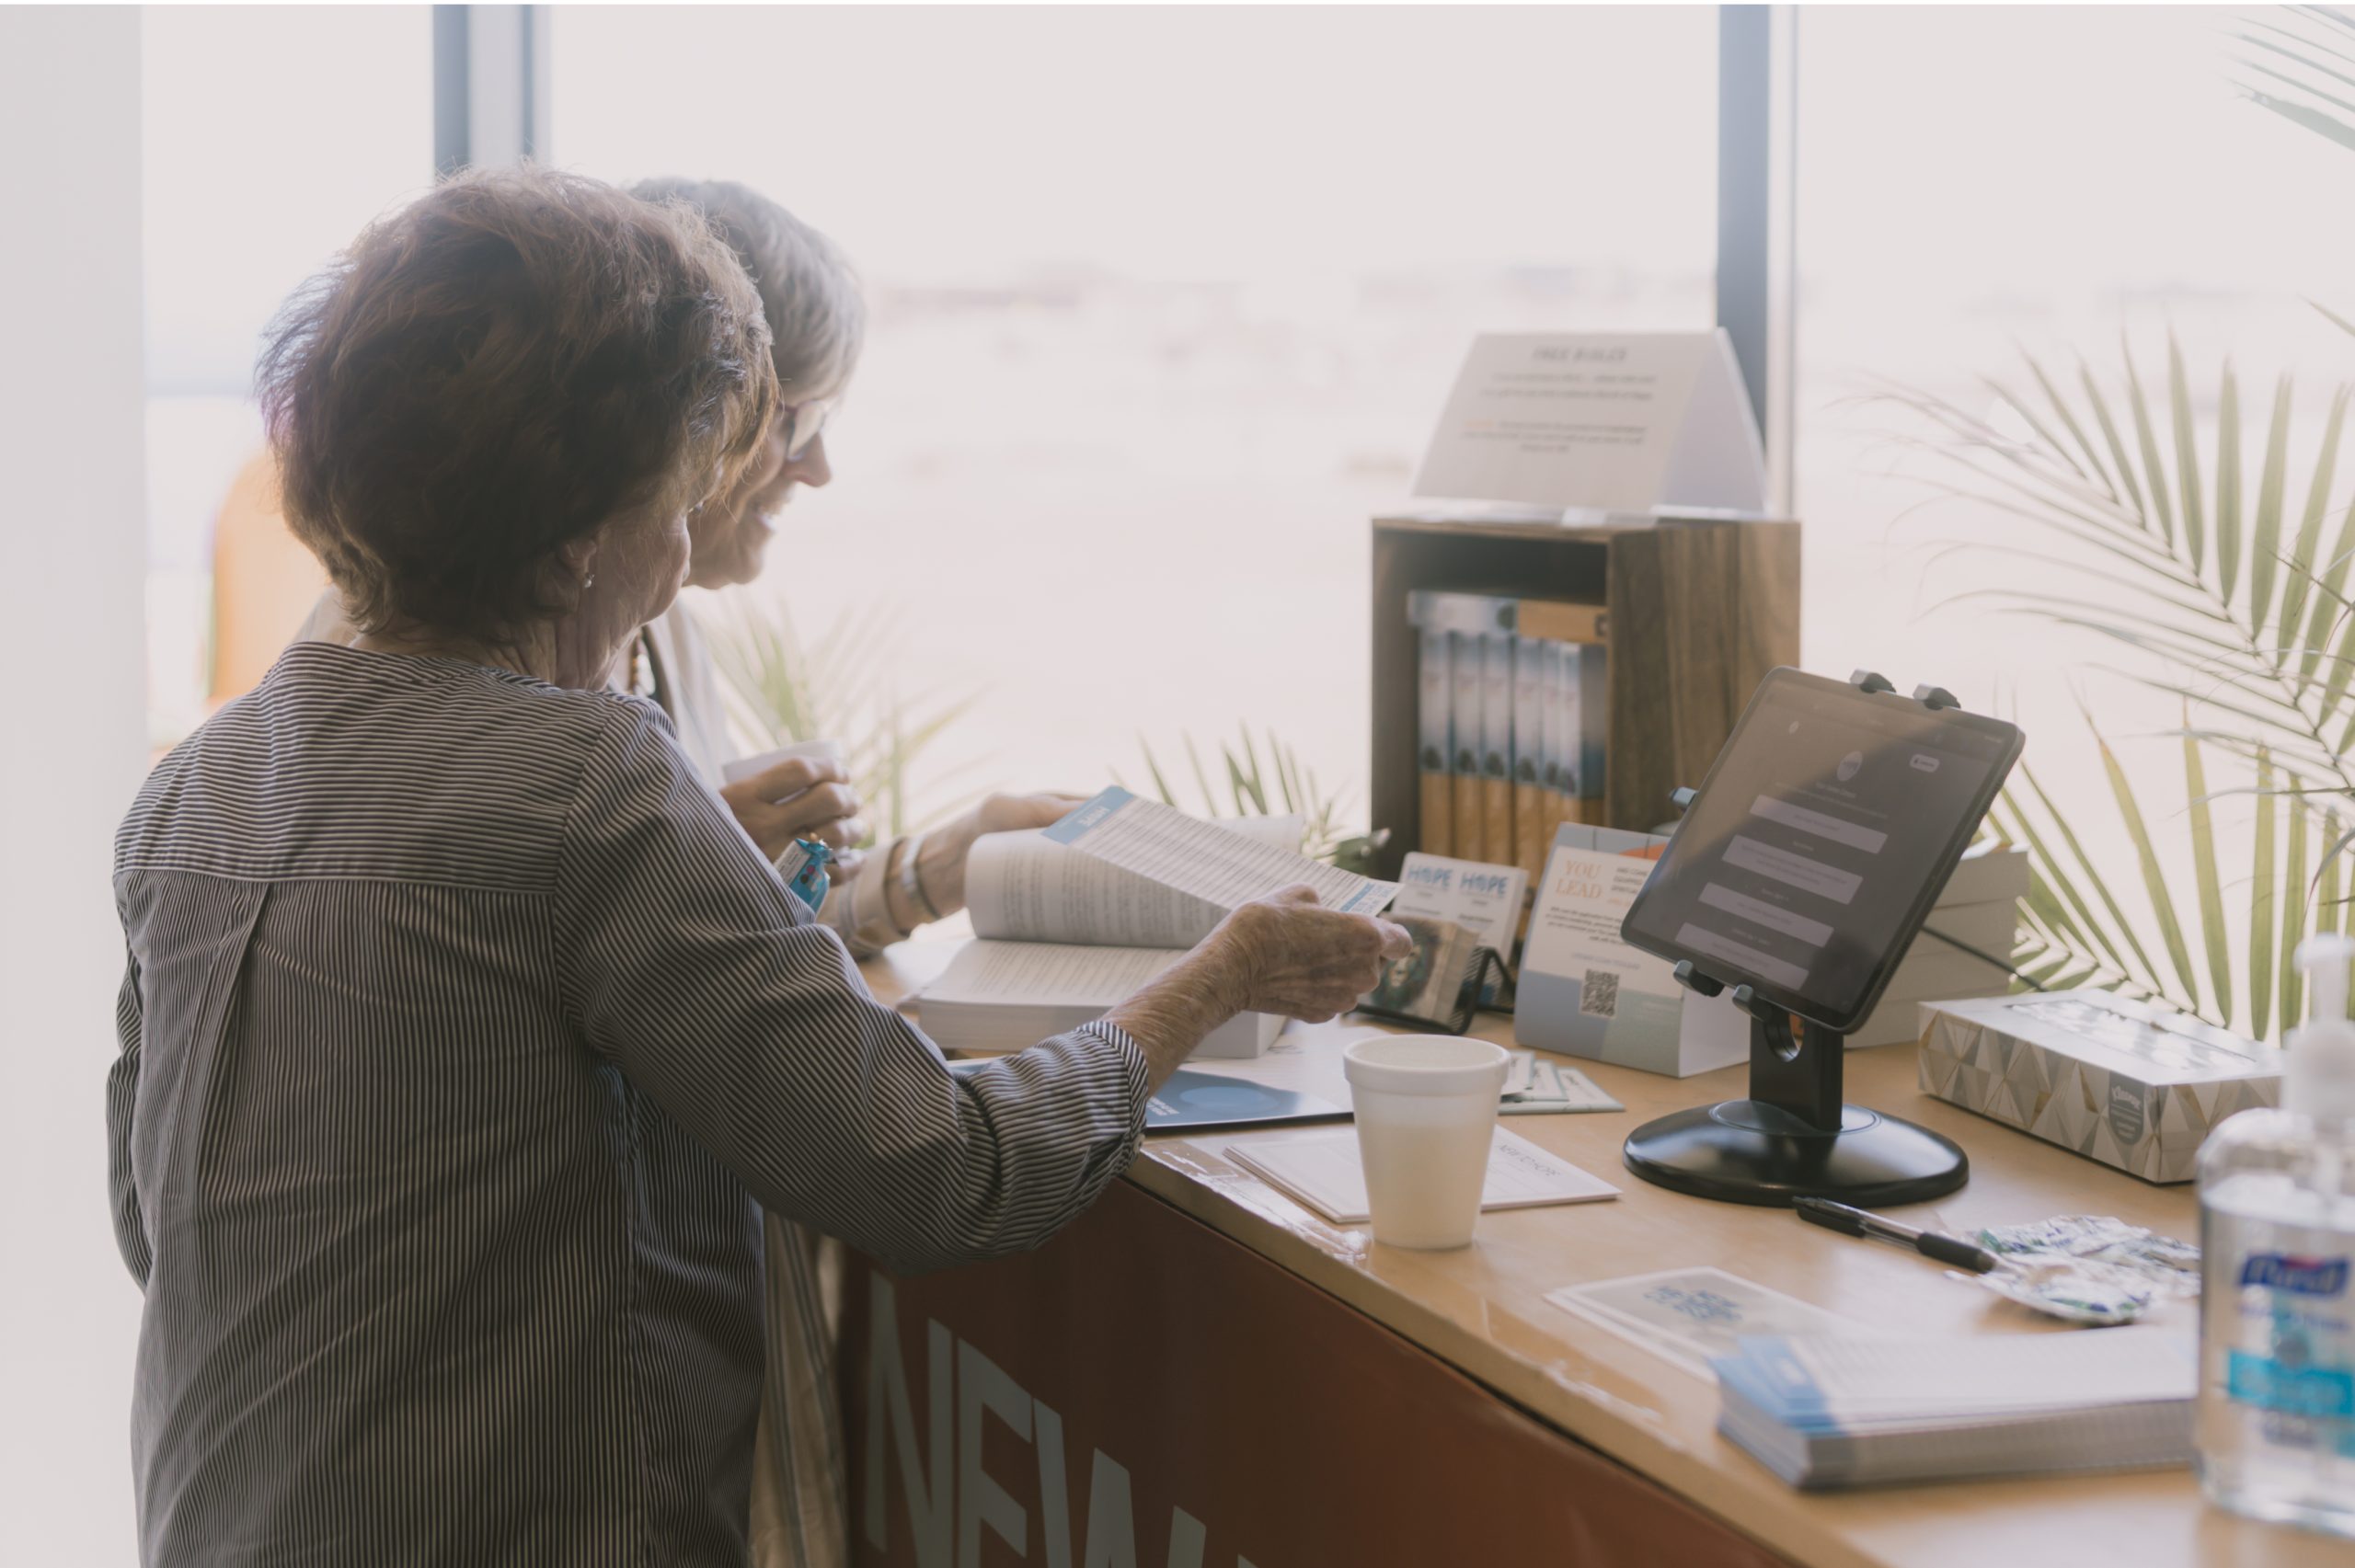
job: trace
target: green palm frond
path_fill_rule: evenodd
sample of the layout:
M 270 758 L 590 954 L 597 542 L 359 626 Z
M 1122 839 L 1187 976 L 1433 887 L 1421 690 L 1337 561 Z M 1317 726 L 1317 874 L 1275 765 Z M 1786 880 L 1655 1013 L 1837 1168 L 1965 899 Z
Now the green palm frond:
M 2355 151 L 2355 54 L 2348 47 L 2355 39 L 2355 24 L 2335 8 L 2318 6 L 2294 6 L 2276 8 L 2272 20 L 2253 21 L 2231 36 L 2242 50 L 2234 62 L 2239 73 L 2234 83 L 2252 103 L 2308 132 L 2345 148 Z
M 2184 715 L 2174 733 L 2188 801 L 2181 810 L 2150 811 L 2152 769 L 2120 750 L 2157 739 L 2092 737 L 2111 804 L 2098 841 L 2083 835 L 2025 768 L 1990 822 L 2029 850 L 2036 876 L 2023 915 L 2023 970 L 2042 981 L 2085 974 L 2262 1036 L 2295 1022 L 2303 1001 L 2293 953 L 2303 933 L 2347 923 L 2336 911 L 2350 838 L 2334 826 L 2355 813 L 2355 773 L 2344 756 L 2355 738 L 2355 530 L 2340 460 L 2355 388 L 2338 387 L 2300 440 L 2301 407 L 2287 375 L 2275 378 L 2259 444 L 2245 429 L 2238 372 L 2229 363 L 2198 374 L 2171 333 L 2146 377 L 2130 343 L 2113 378 L 2081 361 L 2073 385 L 2025 354 L 2025 375 L 1987 383 L 1994 401 L 1987 411 L 1899 388 L 1886 395 L 1916 422 L 1896 439 L 1934 458 L 1933 487 L 1947 498 L 2030 521 L 2054 541 L 2050 552 L 1973 538 L 1954 543 L 1952 552 L 1998 552 L 2013 568 L 2003 583 L 1954 594 L 1947 604 L 2023 616 L 2092 636 L 2120 657 L 2082 665 L 2167 695 Z M 2193 386 L 2217 386 L 2213 429 L 2203 431 Z M 2253 475 L 2243 452 L 2262 451 Z
M 1179 737 L 1191 764 L 1197 795 L 1185 799 L 1170 785 L 1149 742 L 1141 735 L 1138 743 L 1155 792 L 1164 803 L 1207 817 L 1299 815 L 1304 824 L 1302 853 L 1362 873 L 1369 870 L 1371 858 L 1388 839 L 1387 830 L 1356 830 L 1344 826 L 1345 797 L 1328 795 L 1319 787 L 1314 771 L 1302 767 L 1294 750 L 1271 731 L 1263 733 L 1267 766 L 1262 765 L 1260 746 L 1246 726 L 1238 730 L 1239 745 L 1223 743 L 1220 749 L 1227 791 L 1223 799 L 1212 786 L 1191 733 Z
M 815 643 L 804 643 L 785 606 L 733 592 L 719 599 L 709 614 L 698 615 L 723 681 L 732 727 L 748 750 L 765 750 L 799 740 L 824 738 L 837 741 L 875 835 L 885 839 L 929 826 L 966 807 L 981 790 L 942 790 L 960 770 L 917 765 L 942 735 L 971 708 L 973 695 L 901 697 L 892 684 L 890 612 L 883 606 L 842 623 Z M 927 783 L 920 797 L 915 781 L 920 773 Z

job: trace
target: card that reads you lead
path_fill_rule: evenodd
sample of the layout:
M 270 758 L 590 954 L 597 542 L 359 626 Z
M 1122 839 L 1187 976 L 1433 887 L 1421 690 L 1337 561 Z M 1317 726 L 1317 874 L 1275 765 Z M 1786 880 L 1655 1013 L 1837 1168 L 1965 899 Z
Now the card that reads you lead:
M 1568 824 L 1558 830 L 1534 907 L 1519 979 L 1514 1031 L 1515 1043 L 1681 1078 L 1747 1059 L 1749 1023 L 1727 997 L 1705 998 L 1678 985 L 1669 962 L 1632 947 L 1619 933 L 1627 910 L 1651 871 L 1661 839 L 1634 835 Z

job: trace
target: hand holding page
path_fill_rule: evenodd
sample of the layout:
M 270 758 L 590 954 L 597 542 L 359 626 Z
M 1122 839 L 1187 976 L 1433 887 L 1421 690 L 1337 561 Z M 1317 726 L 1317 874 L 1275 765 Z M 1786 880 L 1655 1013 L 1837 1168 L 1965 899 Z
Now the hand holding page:
M 1398 890 L 1396 883 L 1374 881 L 1307 858 L 1287 849 L 1259 842 L 1114 786 L 1076 809 L 1044 832 L 1048 838 L 1227 911 L 1294 885 L 1308 885 L 1325 908 L 1346 913 L 1373 915 L 1384 908 Z
M 1051 841 L 1035 830 L 985 835 L 976 841 L 968 858 L 967 900 L 976 936 L 1017 941 L 1185 949 L 1202 940 L 1224 915 L 1226 910 Z M 1300 843 L 1304 821 L 1296 815 L 1231 819 L 1223 829 L 1287 852 Z

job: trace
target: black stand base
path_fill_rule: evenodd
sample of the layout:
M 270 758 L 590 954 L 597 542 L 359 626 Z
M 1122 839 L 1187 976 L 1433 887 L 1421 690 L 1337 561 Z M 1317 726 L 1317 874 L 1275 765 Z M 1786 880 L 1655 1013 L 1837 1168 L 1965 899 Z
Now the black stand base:
M 1842 1101 L 1845 1040 L 1763 1003 L 1743 986 L 1733 1001 L 1752 1016 L 1751 1097 L 1671 1114 L 1638 1127 L 1625 1142 L 1623 1160 L 1633 1174 L 1667 1188 L 1715 1200 L 1786 1207 L 1798 1196 L 1821 1196 L 1862 1207 L 1893 1206 L 1930 1200 L 1959 1189 L 1968 1180 L 1968 1158 L 1951 1140 L 1907 1121 Z M 1678 979 L 1706 995 L 1719 988 L 1679 964 Z
M 1755 1100 L 1734 1100 L 1662 1116 L 1637 1129 L 1625 1143 L 1624 1162 L 1637 1176 L 1670 1189 L 1716 1200 L 1787 1207 L 1798 1196 L 1822 1196 L 1868 1208 L 1928 1201 L 1959 1189 L 1968 1178 L 1968 1159 L 1954 1142 L 1913 1124 L 1855 1105 L 1842 1105 L 1841 1130 L 1831 1133 L 1806 1124 L 1776 1105 Z

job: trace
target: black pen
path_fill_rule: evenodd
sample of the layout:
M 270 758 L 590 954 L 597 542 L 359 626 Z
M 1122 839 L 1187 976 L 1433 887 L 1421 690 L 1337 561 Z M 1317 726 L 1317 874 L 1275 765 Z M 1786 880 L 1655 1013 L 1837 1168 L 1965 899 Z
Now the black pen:
M 2005 1265 L 2002 1258 L 1982 1247 L 1953 1236 L 1916 1229 L 1859 1208 L 1820 1198 L 1801 1196 L 1796 1199 L 1793 1207 L 1803 1220 L 1849 1235 L 1883 1239 L 1902 1245 L 1931 1258 L 1983 1275 Z

